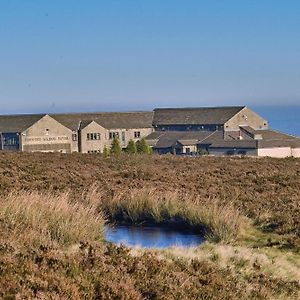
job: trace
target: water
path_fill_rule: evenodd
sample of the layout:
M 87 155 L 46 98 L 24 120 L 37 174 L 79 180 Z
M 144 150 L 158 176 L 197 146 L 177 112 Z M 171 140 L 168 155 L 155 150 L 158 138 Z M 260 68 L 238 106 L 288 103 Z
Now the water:
M 114 243 L 118 245 L 123 244 L 126 246 L 131 247 L 138 246 L 146 248 L 166 248 L 172 246 L 176 246 L 187 247 L 196 246 L 204 242 L 204 238 L 200 235 L 193 232 L 189 230 L 178 230 L 170 228 L 160 227 L 145 227 L 125 226 L 121 226 L 111 227 L 107 226 L 105 232 L 105 236 L 107 241 Z
M 264 118 L 268 120 L 270 128 L 300 137 L 300 105 L 296 106 L 256 106 L 250 107 L 256 112 Z

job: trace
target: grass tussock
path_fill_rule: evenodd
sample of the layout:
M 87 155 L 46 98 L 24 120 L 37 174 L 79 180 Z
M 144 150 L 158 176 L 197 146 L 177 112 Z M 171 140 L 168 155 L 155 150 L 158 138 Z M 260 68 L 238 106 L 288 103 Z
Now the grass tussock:
M 300 282 L 300 253 L 285 253 L 275 249 L 261 248 L 250 248 L 238 245 L 229 245 L 209 243 L 205 243 L 200 247 L 195 247 L 187 248 L 178 246 L 166 249 L 153 250 L 163 259 L 167 259 L 171 261 L 176 258 L 181 258 L 188 262 L 197 259 L 204 262 L 210 261 L 224 268 L 229 268 L 238 276 L 244 278 L 250 275 L 254 275 L 258 272 L 265 274 L 274 278 Z M 132 251 L 133 255 L 139 256 L 144 252 L 144 248 L 134 248 Z
M 0 203 L 0 226 L 7 231 L 13 236 L 15 240 L 21 240 L 41 244 L 50 242 L 54 242 L 60 245 L 69 245 L 87 240 L 98 240 L 103 238 L 104 220 L 101 214 L 96 211 L 96 207 L 91 198 L 85 198 L 85 201 L 75 201 L 71 199 L 68 193 L 63 193 L 58 195 L 54 195 L 49 192 L 47 193 L 29 192 L 22 191 L 20 192 L 11 193 L 2 199 Z
M 238 210 L 234 209 L 231 205 L 225 205 L 214 199 L 203 201 L 195 195 L 181 194 L 177 192 L 162 192 L 152 189 L 136 189 L 117 193 L 111 198 L 104 196 L 100 197 L 100 207 L 112 222 L 116 222 L 139 225 L 141 224 L 152 225 L 168 225 L 182 227 L 188 227 L 204 233 L 209 240 L 215 242 L 229 242 L 235 240 L 239 233 L 242 222 L 242 218 Z

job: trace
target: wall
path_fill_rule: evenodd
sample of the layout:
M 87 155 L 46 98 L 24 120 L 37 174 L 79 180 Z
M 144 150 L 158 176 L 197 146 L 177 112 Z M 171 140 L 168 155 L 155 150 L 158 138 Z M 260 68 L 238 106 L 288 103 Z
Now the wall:
M 280 147 L 276 148 L 264 148 L 258 149 L 258 156 L 264 157 L 266 156 L 270 157 L 281 158 L 288 157 L 292 155 L 292 151 L 290 147 Z
M 20 148 L 24 151 L 31 152 L 35 152 L 39 151 L 44 152 L 59 152 L 68 153 L 72 152 L 72 131 L 58 122 L 48 115 L 46 115 L 25 131 L 21 133 L 21 144 Z
M 182 153 L 185 154 L 187 153 L 187 148 L 191 149 L 190 150 L 190 153 L 196 153 L 197 151 L 197 145 L 191 145 L 187 146 L 182 146 Z
M 208 150 L 210 155 L 222 156 L 237 155 L 238 155 L 257 156 L 257 149 L 249 148 L 241 149 L 223 148 L 209 148 Z
M 295 157 L 300 158 L 300 148 L 292 148 L 291 151 L 292 156 Z
M 147 136 L 153 132 L 153 128 L 145 128 L 127 129 L 123 129 L 117 128 L 119 129 L 110 129 L 108 132 L 108 140 L 109 138 L 109 132 L 116 132 L 119 134 L 120 144 L 122 148 L 123 148 L 127 147 L 128 143 L 131 139 L 136 142 L 142 138 L 146 137 Z M 135 138 L 135 132 L 140 132 L 140 138 Z M 125 139 L 123 140 L 122 138 L 122 134 L 124 134 Z M 107 143 L 111 144 L 112 140 L 112 139 Z
M 84 153 L 95 152 L 101 152 L 102 154 L 105 144 L 108 148 L 110 147 L 108 141 L 109 136 L 108 135 L 108 131 L 104 128 L 95 122 L 92 122 L 80 131 L 79 139 L 80 147 L 80 152 Z M 87 135 L 87 134 L 91 134 L 89 133 L 100 133 L 100 140 L 88 140 Z
M 233 130 L 239 130 L 239 126 L 249 126 L 255 129 L 268 129 L 268 122 L 261 117 L 257 114 L 248 108 L 247 107 L 243 109 L 228 121 L 223 125 L 225 125 L 224 130 L 226 131 Z

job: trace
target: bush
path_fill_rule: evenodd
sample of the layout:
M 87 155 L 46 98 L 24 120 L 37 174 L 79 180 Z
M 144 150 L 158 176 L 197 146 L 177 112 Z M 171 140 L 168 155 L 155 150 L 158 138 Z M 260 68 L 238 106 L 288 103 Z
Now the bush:
M 137 153 L 137 148 L 135 142 L 131 139 L 129 142 L 127 147 L 126 150 L 127 153 L 133 154 Z
M 103 155 L 105 158 L 109 156 L 110 152 L 108 148 L 107 148 L 105 144 L 103 151 Z
M 110 151 L 110 153 L 115 154 L 120 154 L 122 151 L 122 149 L 120 145 L 119 139 L 115 138 L 114 137 Z
M 137 142 L 136 146 L 137 148 L 137 152 L 140 153 L 150 154 L 151 152 L 150 148 L 151 149 L 148 145 L 147 140 L 146 142 L 145 138 L 142 138 L 141 140 Z

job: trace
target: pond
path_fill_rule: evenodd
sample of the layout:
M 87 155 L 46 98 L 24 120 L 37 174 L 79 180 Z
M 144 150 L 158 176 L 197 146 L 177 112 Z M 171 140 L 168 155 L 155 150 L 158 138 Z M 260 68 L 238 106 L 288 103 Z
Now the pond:
M 118 245 L 122 244 L 126 246 L 131 247 L 137 246 L 147 248 L 165 248 L 173 246 L 189 247 L 196 246 L 204 242 L 204 237 L 190 230 L 180 230 L 168 227 L 138 226 L 124 226 L 119 225 L 114 227 L 107 226 L 105 230 L 105 239 L 110 242 L 114 243 Z

